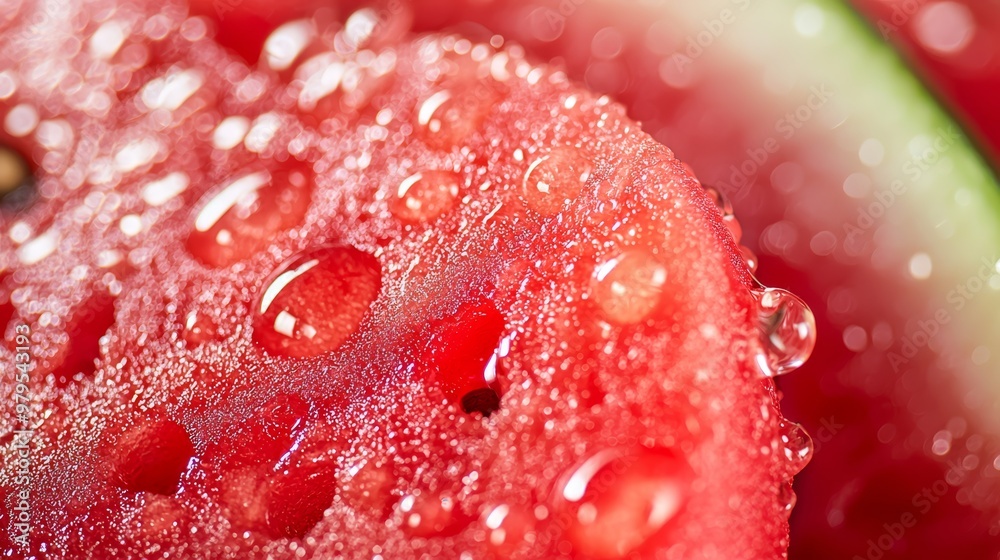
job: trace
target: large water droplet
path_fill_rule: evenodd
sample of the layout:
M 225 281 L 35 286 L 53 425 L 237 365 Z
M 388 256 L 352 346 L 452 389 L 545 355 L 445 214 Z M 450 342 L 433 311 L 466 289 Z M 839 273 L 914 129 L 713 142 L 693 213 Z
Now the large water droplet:
M 253 336 L 255 341 L 269 352 L 297 357 L 314 356 L 336 349 L 355 332 L 381 289 L 381 268 L 379 262 L 371 255 L 348 246 L 326 246 L 302 254 L 284 263 L 266 284 L 257 305 Z
M 815 319 L 811 311 L 803 301 L 794 295 L 782 289 L 767 288 L 753 292 L 757 303 L 758 322 L 764 351 L 757 359 L 758 366 L 763 374 L 769 377 L 785 374 L 801 366 L 808 358 L 814 348 L 816 337 Z
M 597 268 L 594 280 L 594 300 L 600 307 L 606 317 L 613 322 L 624 325 L 638 323 L 650 316 L 660 303 L 668 275 L 665 266 L 645 250 L 639 249 L 632 249 L 606 262 Z
M 190 344 L 194 346 L 200 345 L 212 339 L 216 334 L 217 326 L 211 318 L 192 309 L 185 318 L 182 334 L 183 338 Z
M 577 149 L 566 147 L 561 147 L 553 150 L 547 155 L 535 160 L 526 171 L 523 183 L 522 195 L 527 205 L 533 210 L 543 215 L 552 215 L 562 210 L 567 203 L 576 199 L 591 175 L 592 165 Z
M 813 446 L 812 439 L 802 426 L 794 422 L 782 421 L 780 425 L 780 446 L 781 452 L 787 462 L 788 474 L 793 475 L 801 471 L 810 462 L 813 452 Z
M 439 90 L 422 101 L 418 107 L 416 118 L 417 130 L 421 132 L 425 142 L 432 148 L 446 151 L 463 145 L 474 132 L 480 129 L 486 117 L 500 100 L 500 93 L 492 84 L 484 80 L 472 80 L 465 83 L 457 84 L 453 87 Z
M 457 174 L 446 171 L 425 171 L 410 176 L 402 182 L 390 200 L 390 209 L 394 215 L 405 221 L 416 222 L 431 220 L 452 208 L 460 190 L 461 179 Z
M 716 205 L 721 215 L 725 218 L 733 215 L 734 211 L 733 207 L 727 196 L 717 189 L 711 186 L 703 185 L 703 189 L 713 201 Z
M 278 27 L 269 35 L 264 44 L 262 60 L 269 67 L 274 70 L 281 71 L 288 69 L 309 45 L 316 35 L 316 29 L 311 21 L 302 19 L 289 22 Z
M 262 171 L 243 175 L 208 197 L 195 218 L 194 229 L 188 238 L 186 246 L 190 253 L 203 263 L 218 267 L 226 266 L 247 258 L 266 247 L 275 235 L 301 223 L 310 205 L 314 179 L 304 167 L 295 166 L 270 173 Z
M 508 557 L 523 547 L 533 535 L 534 523 L 533 517 L 519 507 L 502 504 L 488 509 L 483 518 L 483 523 L 487 529 L 486 543 L 496 554 Z
M 693 474 L 688 464 L 668 450 L 642 448 L 635 451 L 605 450 L 594 455 L 572 470 L 562 483 L 559 498 L 561 507 L 565 508 L 569 523 L 567 534 L 577 551 L 590 557 L 605 558 L 621 558 L 641 547 L 678 515 L 686 501 Z
M 449 536 L 456 534 L 468 525 L 471 520 L 461 509 L 455 498 L 448 495 L 424 491 L 405 495 L 399 503 L 398 508 L 402 515 L 402 527 L 405 532 L 415 537 Z

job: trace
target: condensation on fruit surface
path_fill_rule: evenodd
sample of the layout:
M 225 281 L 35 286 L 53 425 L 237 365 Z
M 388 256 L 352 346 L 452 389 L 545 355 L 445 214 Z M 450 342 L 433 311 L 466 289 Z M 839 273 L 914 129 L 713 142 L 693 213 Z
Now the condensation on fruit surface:
M 119 7 L 97 22 L 50 13 L 45 42 L 5 38 L 2 110 L 7 111 L 5 142 L 37 159 L 40 201 L 10 222 L 3 258 L 15 316 L 31 324 L 40 355 L 33 386 L 44 456 L 35 480 L 38 549 L 64 556 L 169 553 L 173 556 L 410 556 L 481 554 L 607 558 L 654 555 L 718 557 L 780 555 L 794 498 L 788 481 L 808 463 L 813 446 L 802 428 L 781 418 L 771 377 L 801 366 L 816 336 L 808 309 L 789 293 L 761 288 L 751 277 L 753 255 L 739 245 L 741 229 L 723 195 L 696 182 L 691 170 L 627 119 L 622 106 L 573 86 L 561 71 L 527 62 L 522 49 L 495 36 L 476 41 L 446 34 L 396 42 L 404 12 L 356 12 L 342 24 L 318 19 L 285 24 L 268 39 L 259 70 L 246 68 L 208 41 L 206 22 L 170 5 L 151 16 L 140 6 Z M 13 463 L 6 460 L 0 481 L 9 501 Z M 614 58 L 615 37 L 604 37 L 597 51 Z M 66 47 L 77 36 L 92 36 L 88 49 Z M 36 65 L 60 70 L 33 74 Z

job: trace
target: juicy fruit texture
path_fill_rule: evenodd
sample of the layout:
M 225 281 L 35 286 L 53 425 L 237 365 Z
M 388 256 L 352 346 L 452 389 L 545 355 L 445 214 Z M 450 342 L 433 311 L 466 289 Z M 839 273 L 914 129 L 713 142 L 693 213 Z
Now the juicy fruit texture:
M 706 179 L 730 194 L 740 215 L 745 243 L 761 256 L 763 280 L 794 287 L 819 312 L 821 338 L 816 355 L 801 374 L 781 381 L 789 410 L 818 436 L 816 461 L 795 484 L 803 495 L 792 519 L 792 558 L 996 558 L 996 523 L 976 507 L 996 512 L 998 470 L 993 381 L 998 350 L 993 318 L 1000 279 L 992 272 L 998 248 L 996 183 L 958 131 L 897 58 L 840 0 L 656 2 L 530 0 L 441 5 L 440 0 L 390 3 L 413 14 L 417 28 L 431 30 L 454 24 L 470 30 L 480 25 L 520 42 L 538 59 L 559 58 L 570 76 L 622 101 L 652 135 L 670 145 Z M 959 69 L 942 91 L 956 95 L 988 127 L 996 110 L 990 85 L 998 58 L 988 59 L 995 8 L 978 2 L 857 1 L 873 15 L 873 31 L 933 48 L 931 77 L 944 59 Z M 905 513 L 918 517 L 917 529 L 887 533 Z
M 721 197 L 700 185 L 685 165 L 639 130 L 614 103 L 575 87 L 558 70 L 526 62 L 519 47 L 438 34 L 395 43 L 397 25 L 373 21 L 367 26 L 308 20 L 281 29 L 283 48 L 267 52 L 259 72 L 237 62 L 206 38 L 207 24 L 174 5 L 83 6 L 23 6 L 2 42 L 4 141 L 38 162 L 38 201 L 21 214 L 4 213 L 3 257 L 14 314 L 7 334 L 26 324 L 38 359 L 30 375 L 33 476 L 19 483 L 9 454 L 0 475 L 8 513 L 19 491 L 31 494 L 33 525 L 27 552 L 59 557 L 394 557 L 442 556 L 775 558 L 787 548 L 787 515 L 795 500 L 788 484 L 812 452 L 808 437 L 781 418 L 771 375 L 791 369 L 813 343 L 811 316 L 792 295 L 759 289 L 732 234 L 740 230 Z M 101 333 L 78 350 L 78 332 Z M 22 554 L 21 543 L 6 540 L 2 550 Z
M 799 419 L 819 439 L 813 464 L 795 482 L 802 497 L 792 519 L 791 558 L 996 558 L 998 453 L 995 374 L 998 349 L 994 318 L 1000 285 L 995 263 L 999 250 L 997 182 L 964 137 L 899 60 L 840 0 L 773 0 L 735 3 L 728 0 L 643 2 L 534 0 L 469 4 L 444 16 L 437 0 L 416 0 L 409 6 L 418 29 L 483 25 L 521 43 L 536 58 L 558 57 L 571 77 L 617 97 L 654 137 L 671 146 L 702 178 L 730 195 L 743 227 L 743 242 L 760 256 L 762 280 L 793 287 L 818 313 L 820 338 L 815 355 L 799 374 L 780 381 L 788 414 Z M 899 26 L 893 37 L 921 33 L 938 41 L 954 14 L 964 2 L 871 1 L 862 1 L 881 21 Z M 987 72 L 997 61 L 974 55 L 990 51 L 991 6 L 968 4 L 973 15 L 960 25 L 955 51 L 934 54 L 964 64 L 963 72 Z M 917 526 L 899 535 L 897 522 L 905 514 L 917 516 Z M 993 96 L 977 109 L 988 126 Z M 986 89 L 960 91 L 969 100 Z
M 744 228 L 745 243 L 761 256 L 761 278 L 792 287 L 818 311 L 820 339 L 815 356 L 801 373 L 781 382 L 790 416 L 800 417 L 819 441 L 813 465 L 795 482 L 803 497 L 792 520 L 792 558 L 996 558 L 997 463 L 995 361 L 998 354 L 994 318 L 1000 279 L 995 272 L 998 243 L 996 182 L 963 137 L 886 46 L 877 43 L 839 0 L 781 0 L 738 4 L 721 1 L 660 3 L 643 17 L 623 16 L 618 2 L 586 2 L 568 14 L 558 2 L 528 2 L 560 25 L 525 26 L 517 10 L 469 11 L 458 17 L 486 24 L 524 43 L 535 56 L 562 56 L 569 74 L 595 88 L 615 93 L 654 136 L 670 145 L 706 179 L 730 194 Z M 876 2 L 884 15 L 896 6 L 955 9 L 955 2 Z M 899 533 L 899 518 L 908 514 L 917 517 L 917 527 Z M 620 45 L 608 55 L 598 37 L 616 37 Z M 920 25 L 921 18 L 910 16 L 905 29 Z M 974 43 L 990 35 L 976 29 Z
M 119 451 L 106 450 L 117 460 L 113 466 L 113 480 L 117 486 L 133 492 L 148 492 L 166 495 L 174 494 L 177 490 L 178 480 L 195 452 L 185 428 L 170 420 L 147 417 L 138 422 L 114 442 Z

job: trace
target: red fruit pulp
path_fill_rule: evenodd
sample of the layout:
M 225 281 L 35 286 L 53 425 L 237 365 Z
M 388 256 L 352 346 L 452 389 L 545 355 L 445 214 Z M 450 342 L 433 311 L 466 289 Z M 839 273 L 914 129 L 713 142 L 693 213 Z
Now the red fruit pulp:
M 108 449 L 104 452 L 116 460 L 112 467 L 113 472 L 111 476 L 115 484 L 124 489 L 133 492 L 148 492 L 165 495 L 171 495 L 177 492 L 179 480 L 194 455 L 194 449 L 187 433 L 182 426 L 173 421 L 154 417 L 147 417 L 123 433 L 114 443 L 115 449 Z
M 474 22 L 521 42 L 535 57 L 560 60 L 570 74 L 598 90 L 615 94 L 655 137 L 670 144 L 710 183 L 730 194 L 740 217 L 746 244 L 760 256 L 762 280 L 795 288 L 820 315 L 817 357 L 780 386 L 792 396 L 786 405 L 791 417 L 800 418 L 811 433 L 822 434 L 822 451 L 797 487 L 806 496 L 793 527 L 791 556 L 799 558 L 841 558 L 868 554 L 869 542 L 879 539 L 903 513 L 920 511 L 921 525 L 876 552 L 888 558 L 995 557 L 997 547 L 985 515 L 971 504 L 988 509 L 996 506 L 987 487 L 995 477 L 995 447 L 972 426 L 989 412 L 968 410 L 975 394 L 948 379 L 969 360 L 962 355 L 941 360 L 943 337 L 907 356 L 904 369 L 889 363 L 936 310 L 940 304 L 952 309 L 938 286 L 922 281 L 923 248 L 939 241 L 925 226 L 936 217 L 922 214 L 891 223 L 868 212 L 891 188 L 892 175 L 878 174 L 861 157 L 862 138 L 838 132 L 858 125 L 849 108 L 838 103 L 837 92 L 812 84 L 793 84 L 778 68 L 762 67 L 718 40 L 682 72 L 671 58 L 702 30 L 700 20 L 687 28 L 670 2 L 638 17 L 594 2 L 577 5 L 567 14 L 562 3 L 539 2 L 469 5 L 446 21 L 430 0 L 413 10 L 420 30 Z M 939 432 L 963 440 L 951 446 L 953 458 L 939 462 L 929 448 Z M 926 514 L 912 501 L 944 479 L 950 486 Z M 850 515 L 879 502 L 887 516 Z M 936 262 L 933 276 L 975 274 L 975 270 L 942 271 Z M 968 88 L 958 96 L 971 98 L 988 89 Z M 958 131 L 941 130 L 936 133 L 953 143 Z M 845 224 L 862 229 L 860 237 L 845 233 Z M 874 2 L 884 14 L 894 2 Z M 969 79 L 989 81 L 990 71 Z M 887 112 L 905 99 L 881 106 Z M 901 28 L 911 34 L 915 19 Z M 796 116 L 805 106 L 809 118 Z M 977 30 L 975 42 L 987 39 Z
M 20 490 L 31 495 L 33 531 L 26 543 L 3 541 L 3 550 L 68 557 L 237 557 L 502 556 L 611 558 L 664 553 L 709 558 L 776 557 L 787 547 L 787 516 L 794 499 L 788 483 L 809 457 L 810 442 L 779 415 L 772 375 L 796 366 L 811 348 L 811 318 L 795 298 L 754 285 L 733 234 L 739 225 L 669 150 L 649 139 L 615 104 L 571 84 L 560 71 L 526 62 L 518 49 L 446 35 L 396 42 L 377 25 L 370 33 L 317 21 L 290 65 L 251 71 L 205 38 L 206 23 L 175 8 L 128 4 L 98 12 L 49 13 L 40 36 L 6 35 L 0 52 L 16 87 L 1 106 L 8 116 L 18 106 L 38 112 L 37 129 L 68 123 L 72 149 L 54 159 L 28 130 L 23 144 L 42 161 L 38 204 L 6 220 L 29 235 L 7 251 L 16 313 L 11 329 L 27 328 L 39 356 L 29 379 L 36 459 L 30 480 L 17 483 L 15 461 L 6 456 L 0 480 L 8 504 Z M 109 106 L 31 81 L 31 67 L 62 65 L 68 76 L 87 68 L 89 93 Z M 84 368 L 67 380 L 55 373 L 75 363 L 70 333 L 84 323 L 101 333 L 95 370 Z M 113 297 L 113 323 L 87 322 L 89 304 Z M 100 38 L 75 51 L 79 36 Z

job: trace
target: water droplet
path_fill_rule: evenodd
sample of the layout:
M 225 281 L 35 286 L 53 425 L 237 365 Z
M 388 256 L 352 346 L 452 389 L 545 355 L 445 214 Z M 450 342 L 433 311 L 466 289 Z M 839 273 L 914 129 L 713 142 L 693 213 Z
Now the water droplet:
M 269 145 L 283 125 L 281 117 L 274 112 L 267 112 L 255 118 L 243 142 L 247 150 L 256 153 L 262 153 Z
M 622 31 L 614 27 L 606 27 L 596 32 L 591 42 L 591 51 L 594 57 L 601 59 L 608 60 L 616 58 L 624 50 L 625 39 L 622 35 Z
M 816 337 L 816 328 L 813 314 L 806 304 L 796 296 L 782 289 L 769 288 L 752 292 L 756 300 L 760 332 L 764 351 L 757 359 L 758 365 L 764 375 L 771 377 L 787 373 L 801 366 L 808 358 L 814 348 Z
M 190 344 L 196 346 L 200 345 L 212 339 L 216 333 L 216 325 L 211 319 L 193 310 L 186 315 L 184 329 L 182 334 L 183 338 Z
M 758 258 L 753 251 L 748 248 L 744 246 L 740 246 L 740 250 L 745 263 L 749 270 L 751 274 L 755 273 L 758 267 Z
M 16 137 L 24 137 L 34 131 L 40 120 L 37 110 L 32 106 L 25 104 L 20 104 L 10 109 L 4 120 L 4 127 L 9 134 Z
M 457 174 L 446 171 L 425 171 L 410 176 L 402 182 L 390 200 L 390 209 L 394 215 L 405 221 L 416 222 L 431 220 L 452 208 L 460 190 L 461 180 Z
M 311 176 L 305 169 L 291 168 L 269 173 L 261 171 L 248 174 L 236 179 L 214 194 L 210 195 L 195 218 L 194 229 L 186 243 L 190 253 L 203 263 L 217 267 L 227 266 L 251 256 L 267 246 L 276 234 L 301 223 L 310 205 L 313 185 Z
M 146 203 L 152 206 L 160 206 L 175 198 L 186 190 L 190 183 L 190 179 L 186 174 L 179 172 L 173 172 L 164 177 L 146 184 L 142 189 L 141 196 Z
M 812 439 L 802 426 L 794 422 L 782 421 L 780 425 L 780 440 L 781 452 L 787 461 L 788 475 L 794 475 L 801 471 L 811 460 L 814 449 Z
M 304 60 L 295 71 L 295 86 L 298 90 L 297 97 L 298 107 L 308 121 L 321 121 L 329 117 L 363 108 L 369 105 L 373 98 L 390 86 L 395 78 L 396 55 L 392 50 L 376 53 L 369 51 L 362 55 L 346 53 L 350 49 L 345 46 L 344 51 L 327 51 L 316 54 Z M 342 32 L 335 41 L 343 42 Z
M 951 452 L 953 436 L 948 430 L 941 430 L 936 433 L 932 443 L 931 450 L 935 455 L 944 456 Z
M 146 137 L 128 143 L 121 147 L 114 155 L 114 165 L 116 170 L 120 172 L 125 173 L 138 169 L 151 163 L 163 149 L 162 144 L 154 138 Z
M 204 82 L 204 78 L 198 70 L 175 70 L 170 71 L 167 75 L 161 78 L 156 78 L 147 83 L 139 93 L 140 99 L 148 110 L 164 109 L 168 111 L 176 111 L 201 88 Z
M 621 558 L 640 547 L 676 517 L 685 504 L 693 473 L 687 463 L 666 449 L 641 449 L 635 451 L 605 450 L 594 455 L 572 470 L 562 482 L 559 498 L 560 506 L 565 510 L 569 523 L 566 534 L 580 553 L 601 558 Z
M 529 167 L 524 177 L 522 195 L 529 208 L 543 215 L 552 215 L 562 210 L 567 203 L 576 199 L 590 177 L 592 165 L 577 149 L 566 147 L 553 149 L 548 155 L 535 160 Z
M 506 504 L 502 504 L 488 509 L 483 518 L 483 523 L 487 529 L 487 545 L 496 553 L 506 557 L 520 549 L 528 540 L 534 530 L 534 521 L 533 516 L 516 507 L 512 507 Z
M 597 268 L 594 281 L 594 299 L 608 319 L 619 324 L 636 324 L 650 316 L 660 303 L 668 275 L 665 266 L 645 250 L 639 249 L 632 249 L 606 262 Z
M 340 37 L 343 41 L 346 47 L 352 50 L 357 50 L 367 42 L 379 24 L 379 16 L 375 9 L 371 8 L 364 8 L 351 14 L 347 19 Z
M 464 144 L 467 138 L 480 129 L 487 116 L 499 102 L 500 94 L 494 85 L 485 80 L 473 80 L 458 84 L 453 87 L 439 90 L 421 102 L 417 111 L 417 128 L 422 134 L 423 139 L 430 147 L 440 150 L 450 150 Z
M 742 237 L 742 227 L 734 215 L 727 215 L 723 217 L 723 222 L 729 230 L 735 242 L 739 243 Z
M 387 3 L 382 2 L 379 8 L 371 7 L 363 8 L 352 13 L 346 20 L 342 30 L 334 39 L 334 44 L 337 51 L 347 53 L 368 50 L 377 50 L 391 42 L 397 41 L 400 36 L 409 32 L 412 19 L 412 13 L 411 8 L 401 3 Z
M 793 489 L 791 481 L 785 481 L 779 484 L 776 500 L 779 511 L 783 513 L 786 517 L 791 514 L 797 501 L 797 496 Z
M 222 150 L 229 150 L 237 146 L 243 142 L 251 126 L 251 121 L 246 117 L 237 115 L 227 117 L 220 122 L 213 132 L 213 136 L 212 143 L 215 148 Z
M 908 267 L 911 277 L 918 280 L 925 280 L 931 277 L 933 267 L 933 263 L 931 257 L 926 253 L 921 252 L 913 255 L 909 261 Z
M 336 349 L 355 332 L 381 288 L 381 266 L 373 256 L 348 246 L 325 246 L 305 253 L 286 261 L 266 284 L 258 303 L 253 334 L 254 340 L 269 352 L 297 357 L 316 356 Z
M 405 495 L 399 503 L 398 508 L 402 516 L 402 528 L 406 533 L 417 537 L 450 536 L 456 534 L 469 524 L 471 520 L 462 511 L 455 498 L 447 495 L 439 495 L 425 491 Z
M 723 217 L 734 215 L 734 210 L 732 205 L 728 198 L 719 190 L 711 186 L 703 185 L 702 188 L 715 203 L 719 211 Z
M 128 31 L 126 25 L 115 20 L 111 20 L 104 23 L 94 31 L 88 43 L 88 47 L 91 55 L 98 59 L 111 59 L 118 51 L 121 46 L 124 42 Z
M 915 37 L 922 45 L 936 54 L 953 55 L 959 53 L 971 43 L 976 33 L 976 18 L 972 11 L 969 7 L 957 2 L 937 2 L 929 4 L 915 15 L 913 28 Z

